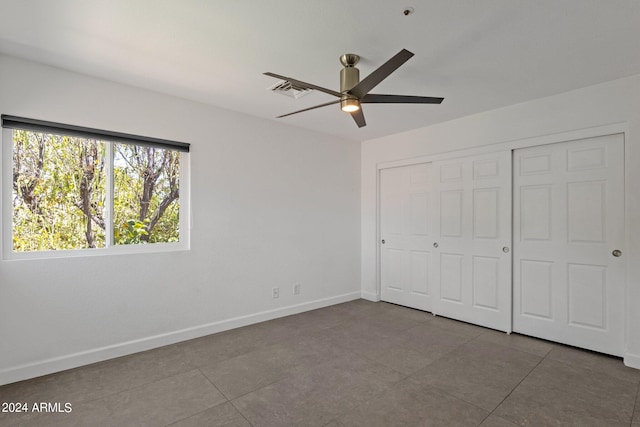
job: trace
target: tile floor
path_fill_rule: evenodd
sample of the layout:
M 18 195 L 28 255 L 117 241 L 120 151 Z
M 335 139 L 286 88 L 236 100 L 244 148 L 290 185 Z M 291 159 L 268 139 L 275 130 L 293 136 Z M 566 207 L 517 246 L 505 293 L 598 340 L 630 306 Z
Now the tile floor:
M 587 426 L 640 426 L 640 370 L 627 368 L 617 359 L 515 334 L 506 334 L 389 304 L 359 300 L 246 327 L 35 379 L 0 387 L 0 402 L 71 402 L 72 413 L 38 414 L 0 414 L 0 426 L 334 426 Z

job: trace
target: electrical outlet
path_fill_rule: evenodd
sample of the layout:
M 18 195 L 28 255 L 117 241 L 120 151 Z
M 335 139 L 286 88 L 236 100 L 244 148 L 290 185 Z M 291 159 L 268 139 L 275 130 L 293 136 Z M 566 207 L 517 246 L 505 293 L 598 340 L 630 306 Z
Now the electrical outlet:
M 296 295 L 300 294 L 300 285 L 299 283 L 295 283 L 293 286 L 293 294 Z
M 272 288 L 272 298 L 275 299 L 279 298 L 279 287 L 276 287 Z

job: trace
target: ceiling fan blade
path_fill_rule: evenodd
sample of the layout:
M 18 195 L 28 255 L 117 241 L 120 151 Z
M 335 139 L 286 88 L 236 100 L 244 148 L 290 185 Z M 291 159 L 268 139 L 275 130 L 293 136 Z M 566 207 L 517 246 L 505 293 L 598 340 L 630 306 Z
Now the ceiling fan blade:
M 276 117 L 280 118 L 284 117 L 303 112 L 315 109 L 334 104 L 340 103 L 340 100 L 337 100 L 333 101 L 318 105 L 304 109 L 300 110 L 290 113 L 279 116 Z
M 444 98 L 438 97 L 413 96 L 397 95 L 368 94 L 367 94 L 359 101 L 362 103 L 413 103 L 436 104 L 440 104 Z
M 286 80 L 298 86 L 316 90 L 322 92 L 338 97 L 343 96 L 338 92 L 328 89 L 315 85 L 295 79 L 288 77 L 276 74 L 270 72 L 266 72 L 262 74 L 283 80 Z
M 414 55 L 413 53 L 405 49 L 403 49 L 397 54 L 353 87 L 349 92 L 351 94 L 360 99 L 362 98 L 371 90 L 398 68 Z
M 362 108 L 350 113 L 359 128 L 366 126 L 366 123 Z

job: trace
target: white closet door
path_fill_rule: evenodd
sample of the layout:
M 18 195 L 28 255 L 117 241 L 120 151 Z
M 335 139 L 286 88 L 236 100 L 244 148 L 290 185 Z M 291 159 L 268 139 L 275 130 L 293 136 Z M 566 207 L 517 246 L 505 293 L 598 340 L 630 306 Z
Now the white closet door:
M 508 332 L 511 328 L 511 151 L 434 162 L 434 225 L 433 256 L 434 290 L 433 311 L 437 314 Z
M 624 241 L 624 144 L 622 134 L 515 150 L 514 155 L 514 331 L 619 356 L 624 351 L 624 255 L 617 257 L 612 254 L 614 250 L 621 249 Z
M 414 165 L 380 170 L 381 254 L 381 300 L 390 302 L 431 312 L 431 282 L 430 278 L 431 250 L 432 237 L 431 232 L 431 193 L 432 189 L 431 178 L 431 163 Z

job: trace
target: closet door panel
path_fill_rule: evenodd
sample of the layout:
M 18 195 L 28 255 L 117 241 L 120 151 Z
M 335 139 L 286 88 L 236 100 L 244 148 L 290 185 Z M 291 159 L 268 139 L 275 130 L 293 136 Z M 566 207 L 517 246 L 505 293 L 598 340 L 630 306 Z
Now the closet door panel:
M 509 332 L 511 331 L 511 152 L 503 152 L 436 162 L 433 163 L 434 221 L 433 243 L 434 273 L 433 309 L 436 314 Z

